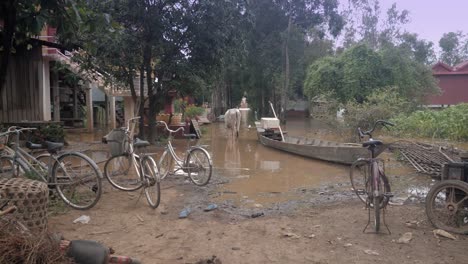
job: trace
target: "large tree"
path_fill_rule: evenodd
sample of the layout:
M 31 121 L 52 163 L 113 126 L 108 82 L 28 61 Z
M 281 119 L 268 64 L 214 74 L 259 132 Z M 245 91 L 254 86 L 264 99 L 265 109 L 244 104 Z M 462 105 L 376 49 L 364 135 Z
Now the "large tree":
M 450 32 L 443 35 L 439 41 L 439 45 L 441 49 L 440 60 L 448 64 L 453 66 L 463 61 L 464 60 L 468 59 L 468 40 L 464 34 L 460 32 Z
M 360 44 L 349 49 L 336 58 L 328 57 L 318 61 L 310 66 L 307 73 L 307 78 L 305 82 L 305 92 L 311 98 L 326 94 L 334 98 L 343 103 L 352 100 L 362 102 L 377 89 L 391 89 L 407 100 L 418 103 L 422 103 L 429 94 L 437 93 L 438 89 L 430 69 L 425 65 L 417 61 L 413 58 L 408 50 L 400 47 L 388 46 L 378 51 L 376 51 L 364 44 Z

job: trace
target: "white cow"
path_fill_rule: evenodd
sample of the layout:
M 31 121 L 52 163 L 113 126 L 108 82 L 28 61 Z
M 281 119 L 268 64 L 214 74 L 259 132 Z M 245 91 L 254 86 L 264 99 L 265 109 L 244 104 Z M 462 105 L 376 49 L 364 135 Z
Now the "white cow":
M 226 113 L 225 114 L 224 119 L 227 130 L 228 128 L 229 137 L 234 137 L 234 135 L 239 136 L 240 125 L 241 121 L 241 114 L 239 110 L 240 109 L 234 108 L 232 109 L 228 109 Z

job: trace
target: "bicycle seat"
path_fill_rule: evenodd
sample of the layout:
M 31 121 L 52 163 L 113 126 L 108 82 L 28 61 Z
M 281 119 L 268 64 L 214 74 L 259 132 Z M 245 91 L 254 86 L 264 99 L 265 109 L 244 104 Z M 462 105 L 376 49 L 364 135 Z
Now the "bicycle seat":
M 45 140 L 44 144 L 47 149 L 48 152 L 51 153 L 55 153 L 63 148 L 64 144 L 62 143 L 46 141 Z
M 95 241 L 85 240 L 74 240 L 70 242 L 69 247 L 67 251 L 67 256 L 71 257 L 76 263 L 85 264 L 103 264 L 108 263 L 109 249 L 101 244 Z
M 27 148 L 32 150 L 37 149 L 44 149 L 46 148 L 42 145 L 44 144 L 36 144 L 29 141 L 28 142 L 27 140 L 26 145 Z
M 383 145 L 383 142 L 379 140 L 369 140 L 371 141 L 363 142 L 362 146 L 364 147 L 373 146 Z
M 133 145 L 134 145 L 135 148 L 146 147 L 150 145 L 150 143 L 148 141 L 139 139 L 140 138 L 136 138 Z

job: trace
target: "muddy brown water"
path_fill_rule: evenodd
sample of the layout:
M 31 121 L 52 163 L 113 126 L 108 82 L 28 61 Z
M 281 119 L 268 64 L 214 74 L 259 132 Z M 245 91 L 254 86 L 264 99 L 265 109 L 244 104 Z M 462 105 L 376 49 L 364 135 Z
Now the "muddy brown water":
M 213 173 L 210 192 L 214 201 L 220 203 L 228 201 L 237 207 L 255 208 L 293 201 L 307 201 L 320 200 L 324 194 L 328 194 L 324 200 L 337 201 L 344 199 L 356 199 L 350 188 L 348 166 L 315 160 L 284 152 L 263 146 L 257 140 L 255 128 L 243 125 L 238 139 L 229 139 L 223 123 L 213 123 L 202 126 L 204 136 L 196 144 L 207 145 L 213 161 Z M 390 180 L 392 190 L 395 194 L 395 203 L 403 203 L 411 200 L 420 201 L 424 198 L 434 181 L 431 177 L 415 173 L 413 169 L 406 164 L 397 161 L 392 153 L 384 153 L 380 156 L 386 161 L 386 173 Z M 310 119 L 290 119 L 284 128 L 291 136 L 305 136 L 346 142 L 350 139 L 333 133 L 331 128 L 322 122 Z M 89 155 L 103 168 L 103 162 L 108 157 L 107 148 L 99 143 L 107 131 L 103 129 L 92 134 L 86 133 L 69 133 L 67 137 L 73 146 Z M 188 145 L 194 143 L 181 139 L 172 141 L 177 150 L 180 154 Z M 163 147 L 158 147 L 153 151 L 157 159 L 163 151 Z M 312 192 L 315 196 L 306 195 Z
M 354 195 L 350 190 L 348 166 L 316 160 L 280 151 L 261 145 L 257 140 L 256 132 L 254 128 L 243 127 L 237 140 L 228 139 L 224 123 L 215 123 L 205 126 L 206 134 L 198 143 L 208 145 L 213 159 L 214 177 L 227 177 L 227 183 L 220 185 L 217 190 L 218 194 L 217 201 L 230 200 L 236 205 L 255 208 L 282 202 L 297 200 L 320 200 L 320 196 L 309 197 L 305 195 L 312 190 L 316 190 L 315 194 L 331 193 L 325 200 L 340 201 L 344 196 L 348 199 L 354 199 Z M 385 152 L 382 156 L 386 161 L 386 172 L 389 177 L 396 196 L 395 201 L 400 203 L 409 199 L 423 199 L 433 181 L 429 176 L 414 173 L 412 168 L 395 160 L 394 155 Z M 291 136 L 305 136 L 347 142 L 342 136 L 334 134 L 331 128 L 322 122 L 309 119 L 290 119 L 284 128 Z

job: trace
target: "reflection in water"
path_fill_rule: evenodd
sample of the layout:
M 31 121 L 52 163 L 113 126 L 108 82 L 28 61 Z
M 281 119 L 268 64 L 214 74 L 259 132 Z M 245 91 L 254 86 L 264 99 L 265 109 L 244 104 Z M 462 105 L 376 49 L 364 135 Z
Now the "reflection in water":
M 236 137 L 228 136 L 227 138 L 225 150 L 224 155 L 224 168 L 228 170 L 229 171 L 235 171 L 241 168 L 241 161 L 238 143 Z
M 213 182 L 221 178 L 229 178 L 229 183 L 219 185 L 218 191 L 220 200 L 232 200 L 237 203 L 242 203 L 247 206 L 279 202 L 301 198 L 298 189 L 313 189 L 337 183 L 349 184 L 348 171 L 349 167 L 302 157 L 266 147 L 258 143 L 255 129 L 242 126 L 240 132 L 239 139 L 228 138 L 224 123 L 214 123 L 204 126 L 206 132 L 198 144 L 207 145 L 213 161 Z M 426 195 L 432 182 L 431 178 L 414 172 L 412 168 L 395 161 L 394 157 L 387 152 L 379 156 L 386 161 L 386 174 L 390 179 L 391 187 L 397 198 L 405 199 L 413 197 L 420 200 Z M 103 135 L 107 134 L 107 130 L 102 130 L 95 133 L 67 133 L 67 139 L 70 143 L 90 156 L 103 168 L 103 163 L 108 157 L 107 146 L 93 143 L 99 142 Z M 304 119 L 289 120 L 285 128 L 291 136 L 303 136 L 340 141 L 348 141 L 331 132 L 331 128 L 316 120 Z M 178 155 L 187 149 L 189 143 L 185 140 L 173 140 Z M 155 158 L 159 158 L 163 148 L 156 148 Z
M 231 141 L 227 136 L 226 130 L 221 123 L 214 123 L 206 127 L 210 131 L 199 143 L 209 145 L 213 160 L 214 172 L 214 178 L 218 175 L 229 178 L 230 182 L 221 186 L 219 192 L 223 194 L 219 199 L 232 199 L 236 201 L 246 200 L 258 203 L 265 203 L 282 201 L 290 199 L 289 192 L 301 187 L 312 188 L 317 187 L 321 184 L 347 181 L 347 167 L 330 163 L 322 162 L 298 156 L 268 148 L 258 143 L 256 133 L 254 129 L 241 128 L 240 135 L 237 140 Z

